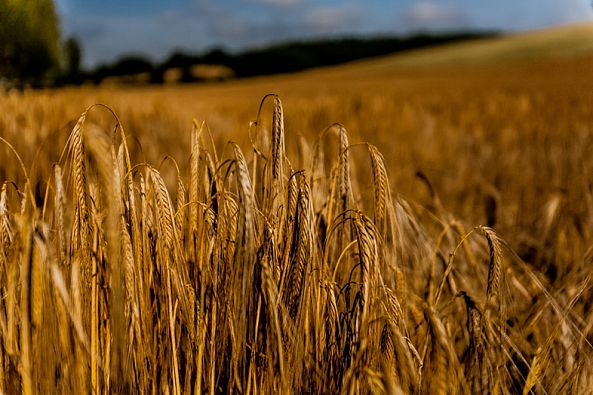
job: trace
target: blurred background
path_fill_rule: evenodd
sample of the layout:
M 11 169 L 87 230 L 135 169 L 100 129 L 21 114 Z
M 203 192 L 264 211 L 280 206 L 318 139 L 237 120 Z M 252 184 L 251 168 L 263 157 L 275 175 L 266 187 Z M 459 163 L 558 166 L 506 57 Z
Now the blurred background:
M 90 83 L 154 84 L 211 81 L 297 71 L 448 42 L 486 37 L 590 20 L 593 16 L 593 9 L 589 0 L 472 1 L 468 0 L 371 0 L 367 1 L 301 0 L 89 0 L 85 1 L 69 0 L 1 0 L 0 5 L 0 82 L 3 86 L 56 86 Z

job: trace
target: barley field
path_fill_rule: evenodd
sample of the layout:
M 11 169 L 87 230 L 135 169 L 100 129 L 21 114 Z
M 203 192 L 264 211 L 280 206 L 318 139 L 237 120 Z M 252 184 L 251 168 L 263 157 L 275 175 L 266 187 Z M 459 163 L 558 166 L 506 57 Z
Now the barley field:
M 290 393 L 401 394 L 593 394 L 593 178 L 593 51 L 583 44 L 557 54 L 549 49 L 550 36 L 533 35 L 489 43 L 455 44 L 448 51 L 428 50 L 295 74 L 195 86 L 137 87 L 90 87 L 5 93 L 0 99 L 0 393 L 21 393 L 286 394 Z M 511 56 L 529 48 L 538 56 Z

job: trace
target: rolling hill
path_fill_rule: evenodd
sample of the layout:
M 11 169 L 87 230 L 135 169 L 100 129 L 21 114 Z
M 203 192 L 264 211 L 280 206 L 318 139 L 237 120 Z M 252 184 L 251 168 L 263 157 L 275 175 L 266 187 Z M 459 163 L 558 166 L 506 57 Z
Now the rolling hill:
M 371 71 L 442 67 L 475 66 L 493 64 L 504 64 L 561 59 L 568 59 L 593 55 L 593 23 L 583 23 L 517 33 L 497 37 L 443 45 L 436 47 L 415 50 L 375 59 L 353 62 L 350 66 L 366 68 Z

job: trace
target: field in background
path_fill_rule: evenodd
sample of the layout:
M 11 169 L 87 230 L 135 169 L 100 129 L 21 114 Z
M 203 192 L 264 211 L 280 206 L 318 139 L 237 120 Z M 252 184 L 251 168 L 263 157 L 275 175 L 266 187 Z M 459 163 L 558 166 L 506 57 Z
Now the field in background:
M 259 102 L 267 93 L 276 93 L 282 98 L 286 111 L 287 145 L 294 145 L 300 135 L 311 139 L 332 123 L 341 122 L 355 141 L 368 141 L 380 147 L 387 161 L 394 184 L 405 195 L 415 200 L 425 197 L 414 173 L 422 170 L 428 177 L 448 209 L 472 223 L 483 223 L 485 219 L 481 204 L 485 195 L 495 190 L 511 197 L 501 199 L 500 224 L 518 231 L 516 225 L 529 227 L 538 218 L 547 198 L 562 189 L 571 204 L 578 205 L 583 196 L 569 196 L 575 189 L 570 185 L 584 169 L 577 168 L 577 157 L 587 157 L 589 133 L 593 120 L 593 79 L 590 74 L 593 64 L 593 50 L 589 55 L 565 58 L 549 55 L 547 60 L 532 59 L 508 63 L 499 58 L 481 65 L 444 66 L 420 70 L 391 66 L 416 55 L 389 58 L 292 75 L 194 87 L 82 89 L 20 95 L 4 100 L 2 125 L 5 135 L 30 164 L 36 152 L 27 148 L 33 143 L 36 147 L 49 135 L 53 146 L 61 147 L 71 129 L 82 110 L 95 103 L 104 103 L 116 112 L 130 135 L 137 137 L 150 161 L 157 161 L 163 156 L 186 157 L 191 120 L 206 121 L 220 147 L 232 139 L 247 148 L 249 122 L 255 119 Z M 560 36 L 565 29 L 532 33 L 526 36 L 497 39 L 489 45 L 501 47 L 496 52 L 509 52 L 521 43 L 526 47 L 539 47 L 539 52 L 554 51 L 563 40 L 542 40 L 551 36 Z M 590 26 L 567 29 L 570 37 L 580 30 L 574 48 L 582 48 L 593 32 Z M 452 54 L 469 48 L 468 54 L 473 54 L 476 47 L 481 46 L 480 52 L 488 53 L 489 43 L 454 44 Z M 434 49 L 431 56 L 441 59 L 446 51 Z M 523 202 L 515 201 L 518 196 L 526 196 Z M 90 120 L 102 122 L 100 115 Z M 40 146 L 43 154 L 51 150 Z M 420 51 L 426 56 L 432 52 Z
M 91 386 L 150 389 L 266 392 L 300 388 L 361 391 L 450 392 L 504 388 L 501 392 L 580 393 L 591 388 L 593 321 L 590 299 L 591 254 L 586 253 L 593 244 L 593 27 L 577 26 L 421 51 L 291 75 L 205 85 L 156 88 L 91 88 L 11 94 L 0 98 L 0 136 L 12 144 L 30 173 L 31 194 L 27 194 L 22 170 L 5 144 L 0 145 L 0 181 L 5 182 L 0 217 L 12 231 L 2 239 L 0 333 L 4 371 L 0 384 L 8 392 L 22 381 L 24 388 L 86 390 Z M 34 311 L 41 299 L 30 300 L 19 281 L 31 269 L 25 258 L 40 262 L 47 304 L 64 310 L 64 317 Z M 66 235 L 74 237 L 67 247 L 58 243 L 55 164 L 59 162 L 64 172 Z M 110 151 L 116 120 L 105 108 L 93 107 L 85 119 L 84 135 L 68 139 L 82 111 L 94 103 L 104 103 L 118 115 L 127 136 L 128 164 L 118 128 Z M 60 350 L 47 366 L 33 357 L 46 345 L 40 334 L 63 339 Z M 259 102 L 268 93 L 277 93 L 283 103 L 285 148 L 280 142 L 279 102 L 265 101 L 256 126 Z M 113 168 L 125 186 L 117 197 L 102 195 Z M 371 143 L 382 153 L 393 195 L 380 188 L 382 158 L 361 141 Z M 120 312 L 111 301 L 124 281 L 126 306 Z M 88 183 L 81 184 L 75 164 L 87 157 Z M 64 376 L 46 375 L 45 369 L 62 364 L 72 370 Z M 21 199 L 35 196 L 39 210 L 19 207 Z M 94 286 L 93 296 L 77 307 L 75 298 Z M 197 133 L 203 120 L 201 154 L 195 159 Z M 113 267 L 127 262 L 129 252 L 130 266 L 119 278 Z M 336 121 L 348 132 L 334 126 L 316 146 L 316 138 Z M 176 169 L 165 156 L 175 159 L 185 186 L 180 189 Z M 147 199 L 145 209 L 132 208 L 133 200 Z M 101 276 L 83 277 L 92 263 Z M 112 250 L 120 225 L 125 235 Z M 82 267 L 83 283 L 77 286 L 76 269 Z M 192 210 L 192 187 L 200 210 Z M 114 206 L 123 213 L 121 218 L 109 215 Z M 91 221 L 84 230 L 77 216 Z M 187 176 L 200 169 L 199 181 Z M 88 152 L 77 154 L 76 141 Z M 250 237 L 244 250 L 236 247 Z M 230 278 L 223 283 L 213 273 Z

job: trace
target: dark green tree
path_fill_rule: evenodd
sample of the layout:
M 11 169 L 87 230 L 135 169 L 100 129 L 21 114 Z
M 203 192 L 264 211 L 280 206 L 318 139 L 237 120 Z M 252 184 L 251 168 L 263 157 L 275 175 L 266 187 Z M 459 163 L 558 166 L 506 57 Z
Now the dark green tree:
M 68 79 L 72 82 L 76 82 L 79 80 L 81 71 L 80 69 L 82 54 L 81 46 L 76 38 L 70 37 L 65 41 L 64 46 L 65 68 L 65 73 Z
M 36 84 L 41 84 L 51 71 L 57 71 L 59 65 L 60 49 L 58 20 L 53 1 L 49 0 L 0 0 L 0 76 L 23 84 L 27 83 Z

